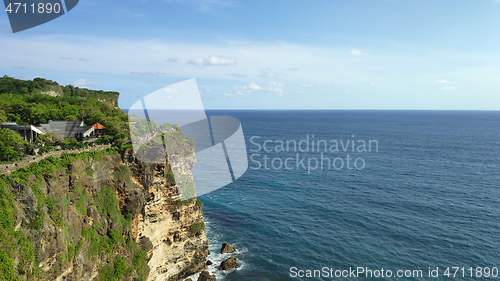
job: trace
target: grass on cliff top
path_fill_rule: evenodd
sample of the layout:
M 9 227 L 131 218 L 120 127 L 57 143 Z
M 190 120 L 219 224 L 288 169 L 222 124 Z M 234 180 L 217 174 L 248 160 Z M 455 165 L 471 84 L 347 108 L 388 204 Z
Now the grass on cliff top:
M 105 149 L 107 150 L 64 154 L 60 157 L 55 157 L 51 156 L 38 162 L 31 163 L 28 167 L 25 167 L 11 173 L 10 177 L 18 182 L 23 184 L 27 184 L 26 180 L 31 174 L 36 176 L 46 174 L 51 174 L 56 170 L 60 168 L 67 168 L 68 164 L 72 162 L 77 159 L 82 159 L 82 160 L 90 158 L 102 158 L 102 155 L 109 155 L 118 154 L 118 150 L 111 148 Z

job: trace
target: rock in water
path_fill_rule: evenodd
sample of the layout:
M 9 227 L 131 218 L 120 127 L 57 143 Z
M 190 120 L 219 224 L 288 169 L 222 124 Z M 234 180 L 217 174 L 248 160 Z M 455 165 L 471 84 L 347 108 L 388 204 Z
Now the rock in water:
M 221 249 L 221 254 L 227 253 L 231 253 L 235 252 L 235 250 L 234 246 L 228 243 L 223 243 Z
M 209 260 L 207 260 L 206 265 L 212 265 L 213 263 Z
M 208 271 L 203 271 L 198 278 L 198 280 L 196 281 L 216 281 L 216 280 L 215 276 L 210 275 Z
M 222 270 L 230 270 L 238 266 L 239 264 L 236 259 L 237 258 L 233 256 L 229 258 L 221 263 L 220 268 Z

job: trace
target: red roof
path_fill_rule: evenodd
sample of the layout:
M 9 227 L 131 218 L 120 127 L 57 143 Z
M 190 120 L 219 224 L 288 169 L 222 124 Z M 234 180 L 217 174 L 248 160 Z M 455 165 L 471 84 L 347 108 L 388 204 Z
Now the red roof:
M 91 126 L 95 129 L 106 129 L 108 128 L 98 123 L 95 124 Z

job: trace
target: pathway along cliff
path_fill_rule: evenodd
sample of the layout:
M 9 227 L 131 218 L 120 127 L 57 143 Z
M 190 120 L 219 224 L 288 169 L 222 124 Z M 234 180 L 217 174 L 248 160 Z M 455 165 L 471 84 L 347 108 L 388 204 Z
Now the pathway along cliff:
M 170 175 L 172 171 L 167 159 L 167 164 L 148 164 L 137 161 L 131 149 L 120 150 L 114 146 L 105 150 L 68 154 L 57 157 L 50 157 L 0 177 L 0 280 L 179 280 L 206 269 L 205 260 L 208 254 L 208 242 L 203 221 L 202 203 L 196 198 L 180 202 L 178 191 Z M 183 174 L 192 179 L 191 171 L 196 161 L 194 153 L 194 141 L 184 141 L 177 150 Z

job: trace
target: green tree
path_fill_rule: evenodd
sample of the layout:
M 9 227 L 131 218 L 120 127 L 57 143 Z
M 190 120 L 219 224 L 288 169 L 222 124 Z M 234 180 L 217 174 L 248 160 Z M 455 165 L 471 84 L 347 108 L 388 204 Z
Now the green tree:
M 128 117 L 126 113 L 120 109 L 116 107 L 119 93 L 115 92 L 93 91 L 95 90 L 81 89 L 69 85 L 65 87 L 61 87 L 58 83 L 41 78 L 36 78 L 32 81 L 25 81 L 5 76 L 0 78 L 0 122 L 17 122 L 23 124 L 35 124 L 46 123 L 50 120 L 79 120 L 83 118 L 84 123 L 90 125 L 97 123 L 102 124 L 108 128 L 108 132 L 112 135 L 120 133 L 124 133 L 128 135 L 128 127 L 127 125 Z M 49 90 L 54 90 L 63 95 L 55 97 L 39 93 Z
M 63 144 L 67 147 L 71 147 L 77 144 L 79 142 L 75 139 L 71 138 L 65 138 L 63 142 Z
M 62 138 L 59 134 L 52 132 L 48 132 L 46 133 L 38 136 L 37 140 L 38 142 L 43 144 L 46 146 L 52 146 L 58 144 L 62 142 Z
M 22 156 L 32 150 L 33 146 L 28 142 L 23 139 L 19 134 L 12 130 L 4 128 L 0 128 L 0 157 L 8 160 Z

